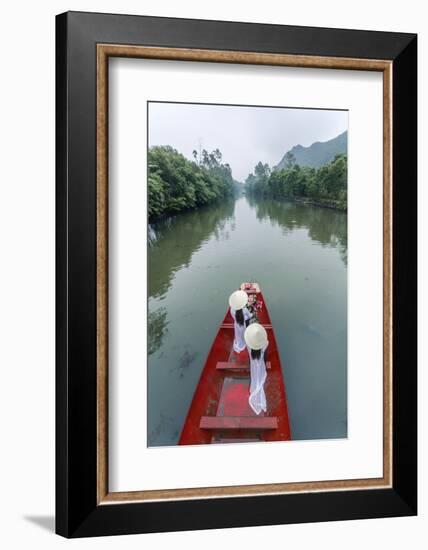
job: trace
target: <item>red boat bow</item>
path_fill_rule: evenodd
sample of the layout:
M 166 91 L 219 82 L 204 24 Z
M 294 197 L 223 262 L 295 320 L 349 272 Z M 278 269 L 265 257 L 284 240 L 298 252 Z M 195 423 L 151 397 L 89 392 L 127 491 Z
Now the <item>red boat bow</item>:
M 248 401 L 250 384 L 249 359 L 247 351 L 237 354 L 233 351 L 234 323 L 229 308 L 214 340 L 203 369 L 186 418 L 179 441 L 180 445 L 290 440 L 291 436 L 285 388 L 277 343 L 263 296 L 258 285 L 254 282 L 252 288 L 246 288 L 244 283 L 241 289 L 254 296 L 261 306 L 257 311 L 258 322 L 266 328 L 269 340 L 267 368 L 267 378 L 264 386 L 268 411 L 257 416 L 251 408 Z

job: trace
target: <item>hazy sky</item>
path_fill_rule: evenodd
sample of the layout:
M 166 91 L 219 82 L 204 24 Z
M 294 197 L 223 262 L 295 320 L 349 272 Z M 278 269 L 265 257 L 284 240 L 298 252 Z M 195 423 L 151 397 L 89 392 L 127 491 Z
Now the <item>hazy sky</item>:
M 272 166 L 278 164 L 284 154 L 295 145 L 309 146 L 316 141 L 326 141 L 345 131 L 348 125 L 348 111 L 330 111 L 324 110 L 227 106 L 163 103 L 149 103 L 149 146 L 158 145 L 171 145 L 189 159 L 193 159 L 192 151 L 200 148 L 210 151 L 218 147 L 223 155 L 223 161 L 230 164 L 234 178 L 243 182 L 259 160 Z

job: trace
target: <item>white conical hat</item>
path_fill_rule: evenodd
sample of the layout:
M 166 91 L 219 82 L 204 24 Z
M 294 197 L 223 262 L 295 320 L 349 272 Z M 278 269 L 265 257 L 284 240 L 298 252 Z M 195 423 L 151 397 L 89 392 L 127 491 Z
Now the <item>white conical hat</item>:
M 248 347 L 255 350 L 259 350 L 263 348 L 268 342 L 267 333 L 264 327 L 258 323 L 251 323 L 246 329 L 244 334 L 244 338 L 246 343 Z
M 229 303 L 230 307 L 236 310 L 242 309 L 243 307 L 247 305 L 248 301 L 248 298 L 247 293 L 241 290 L 236 291 L 230 295 L 229 299 Z

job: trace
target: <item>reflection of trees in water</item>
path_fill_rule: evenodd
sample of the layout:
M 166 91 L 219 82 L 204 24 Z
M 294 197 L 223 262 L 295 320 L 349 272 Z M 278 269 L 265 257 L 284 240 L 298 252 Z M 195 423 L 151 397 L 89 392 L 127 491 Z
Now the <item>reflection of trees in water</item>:
M 217 240 L 228 238 L 227 220 L 233 217 L 234 211 L 234 200 L 221 202 L 215 205 L 184 213 L 151 225 L 149 233 L 148 262 L 148 297 L 159 297 L 166 293 L 176 272 L 181 268 L 189 265 L 193 253 L 199 249 L 202 243 L 207 241 L 213 234 Z
M 197 210 L 180 214 L 149 226 L 148 237 L 148 297 L 154 298 L 163 296 L 169 288 L 176 272 L 183 267 L 189 265 L 194 252 L 213 235 L 218 240 L 229 239 L 229 229 L 227 221 L 233 217 L 234 211 L 234 201 L 232 200 Z M 168 329 L 167 311 L 165 307 L 160 307 L 151 311 L 149 305 L 148 324 L 148 355 L 153 354 L 158 350 Z M 180 376 L 183 376 L 187 366 L 195 358 L 184 356 L 180 363 Z
M 166 308 L 162 307 L 153 311 L 149 311 L 148 318 L 148 355 L 155 353 L 159 348 L 162 342 L 163 338 L 167 331 L 167 313 Z
M 345 265 L 347 265 L 347 215 L 342 212 L 326 208 L 299 204 L 291 202 L 284 202 L 267 199 L 261 199 L 247 196 L 248 202 L 256 211 L 256 216 L 259 221 L 270 220 L 271 224 L 277 225 L 287 232 L 290 232 L 296 229 L 306 228 L 311 239 L 319 243 L 324 246 L 337 248 Z

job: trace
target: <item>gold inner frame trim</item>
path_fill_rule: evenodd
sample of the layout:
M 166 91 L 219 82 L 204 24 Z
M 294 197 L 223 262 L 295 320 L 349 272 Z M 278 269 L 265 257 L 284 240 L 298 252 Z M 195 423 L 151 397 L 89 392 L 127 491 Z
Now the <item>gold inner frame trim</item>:
M 289 493 L 386 488 L 392 486 L 392 424 L 393 414 L 392 391 L 392 72 L 393 66 L 391 61 L 281 54 L 177 48 L 98 44 L 97 51 L 97 246 L 97 503 L 104 506 L 111 503 L 214 498 Z M 152 59 L 281 66 L 292 67 L 374 71 L 383 72 L 383 476 L 379 478 L 264 484 L 234 486 L 116 492 L 109 492 L 108 485 L 108 61 L 109 57 L 126 57 Z

